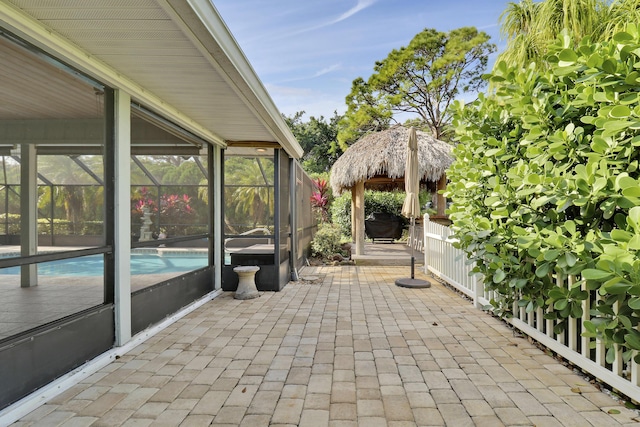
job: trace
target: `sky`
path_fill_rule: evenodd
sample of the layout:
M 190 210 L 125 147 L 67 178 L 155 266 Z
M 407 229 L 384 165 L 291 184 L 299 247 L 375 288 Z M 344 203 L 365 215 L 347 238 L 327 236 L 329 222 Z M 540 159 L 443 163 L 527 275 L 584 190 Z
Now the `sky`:
M 353 80 L 359 77 L 367 80 L 372 73 L 375 62 L 385 59 L 392 50 L 408 45 L 413 37 L 427 27 L 446 32 L 464 26 L 473 26 L 491 36 L 491 42 L 496 44 L 499 51 L 505 44 L 499 33 L 499 16 L 511 0 L 213 0 L 214 4 L 279 110 L 287 116 L 292 116 L 297 112 L 304 111 L 303 122 L 311 116 L 329 118 L 336 112 L 343 114 L 346 110 L 345 97 L 349 94 Z

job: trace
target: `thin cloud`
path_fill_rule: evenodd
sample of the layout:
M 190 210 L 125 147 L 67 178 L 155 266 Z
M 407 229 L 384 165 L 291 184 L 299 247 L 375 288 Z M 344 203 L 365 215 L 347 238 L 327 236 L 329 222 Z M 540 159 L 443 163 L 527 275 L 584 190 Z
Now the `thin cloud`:
M 337 70 L 341 69 L 342 67 L 340 63 L 338 63 L 322 69 L 316 72 L 312 75 L 295 78 L 288 79 L 280 81 L 280 83 L 286 83 L 298 81 L 308 80 L 323 76 Z
M 377 0 L 358 0 L 357 5 L 352 8 L 338 17 L 334 20 L 327 23 L 322 26 L 328 26 L 340 22 L 369 7 L 373 5 Z
M 287 37 L 313 31 L 330 26 L 345 20 L 376 3 L 379 0 L 357 0 L 357 4 L 353 7 L 336 18 L 319 24 L 314 26 L 309 27 L 296 31 L 287 34 Z
M 327 74 L 336 70 L 340 69 L 341 65 L 341 64 L 338 63 L 325 68 L 317 72 L 313 75 L 313 78 L 321 76 Z

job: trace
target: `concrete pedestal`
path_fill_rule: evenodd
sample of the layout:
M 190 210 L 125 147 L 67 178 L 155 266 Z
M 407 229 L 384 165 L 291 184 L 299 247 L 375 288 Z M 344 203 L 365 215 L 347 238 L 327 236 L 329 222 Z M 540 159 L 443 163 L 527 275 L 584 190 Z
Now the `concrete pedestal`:
M 256 273 L 261 269 L 257 266 L 239 266 L 232 269 L 237 273 L 239 280 L 237 289 L 233 298 L 243 300 L 259 297 L 259 293 L 256 287 L 255 278 Z

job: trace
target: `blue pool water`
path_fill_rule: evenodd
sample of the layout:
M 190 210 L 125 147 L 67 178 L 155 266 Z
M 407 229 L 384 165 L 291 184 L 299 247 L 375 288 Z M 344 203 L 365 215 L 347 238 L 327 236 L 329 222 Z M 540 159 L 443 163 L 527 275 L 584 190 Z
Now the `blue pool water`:
M 131 254 L 131 275 L 153 274 L 186 272 L 208 266 L 208 257 L 206 253 L 187 253 L 158 255 L 145 253 L 145 254 Z M 103 255 L 93 255 L 83 257 L 42 263 L 38 264 L 38 275 L 61 276 L 103 276 Z M 20 267 L 0 268 L 0 275 L 20 274 Z

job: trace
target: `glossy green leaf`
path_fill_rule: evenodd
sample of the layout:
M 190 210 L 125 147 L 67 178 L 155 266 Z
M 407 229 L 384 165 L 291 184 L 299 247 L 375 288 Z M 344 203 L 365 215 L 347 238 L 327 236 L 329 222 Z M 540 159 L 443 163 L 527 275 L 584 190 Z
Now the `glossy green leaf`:
M 625 294 L 632 286 L 626 283 L 620 282 L 614 282 L 614 283 L 607 285 L 605 283 L 601 289 L 610 294 L 615 295 Z
M 629 210 L 627 221 L 636 231 L 640 231 L 640 206 L 635 206 Z
M 613 229 L 610 234 L 612 239 L 618 242 L 629 242 L 632 238 L 634 235 L 624 230 L 617 229 Z
M 545 261 L 549 261 L 554 260 L 558 258 L 560 254 L 560 251 L 558 250 L 548 250 L 544 252 L 544 259 Z
M 595 334 L 597 330 L 595 325 L 590 321 L 584 321 L 583 324 L 584 328 L 589 332 Z
M 554 309 L 557 310 L 562 310 L 566 308 L 568 304 L 568 300 L 566 299 L 560 299 L 554 302 Z
M 586 62 L 587 66 L 592 67 L 598 67 L 602 65 L 603 59 L 598 53 L 592 53 L 594 54 L 590 55 Z
M 638 83 L 638 79 L 640 78 L 640 73 L 636 71 L 632 71 L 632 72 L 628 74 L 625 78 L 625 83 L 630 85 L 634 85 Z
M 620 176 L 620 177 L 616 179 L 616 186 L 622 189 L 624 189 L 632 187 L 639 187 L 638 183 L 635 179 L 626 175 L 624 176 Z
M 622 190 L 622 194 L 626 197 L 640 197 L 640 186 L 637 186 L 633 187 L 629 187 L 625 188 Z
M 575 51 L 574 51 L 570 49 L 563 49 L 558 55 L 559 60 L 568 64 L 565 65 L 570 65 L 574 63 L 578 60 L 578 56 Z
M 638 234 L 637 234 L 633 236 L 633 237 L 629 242 L 627 247 L 631 250 L 640 250 L 640 235 Z
M 605 130 L 612 131 L 619 131 L 628 128 L 631 124 L 632 126 L 633 122 L 624 120 L 609 120 L 604 123 L 603 127 Z
M 615 60 L 610 58 L 603 61 L 602 65 L 602 69 L 606 72 L 610 74 L 613 74 L 617 72 L 617 64 Z
M 565 255 L 566 262 L 569 267 L 573 267 L 576 263 L 578 259 L 573 253 L 569 252 L 568 251 Z
M 551 263 L 546 262 L 541 264 L 536 268 L 535 275 L 538 277 L 543 277 L 547 275 L 551 271 L 552 267 Z
M 631 348 L 636 350 L 640 350 L 640 334 L 636 331 L 631 333 L 624 335 L 624 339 L 626 344 Z
M 632 41 L 634 40 L 634 36 L 626 32 L 617 32 L 613 37 L 614 41 L 619 43 L 628 41 Z
M 628 303 L 629 307 L 635 310 L 640 310 L 640 297 L 633 297 L 628 300 Z
M 600 102 L 605 102 L 605 103 L 610 101 L 605 92 L 595 92 L 593 96 L 595 101 Z
M 611 273 L 596 269 L 586 269 L 582 271 L 582 278 L 589 280 L 603 280 L 608 278 L 612 276 L 612 274 Z
M 591 148 L 597 153 L 602 154 L 606 153 L 609 148 L 609 146 L 604 139 L 600 137 L 595 137 L 591 144 Z
M 575 302 L 574 301 L 571 305 L 571 317 L 576 318 L 581 318 L 583 315 L 583 310 L 580 304 Z
M 616 105 L 609 113 L 609 115 L 614 118 L 628 118 L 631 114 L 631 109 L 628 107 L 624 105 Z

